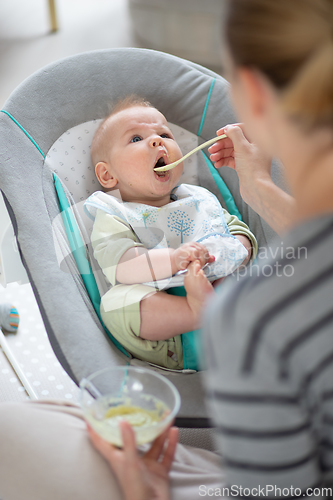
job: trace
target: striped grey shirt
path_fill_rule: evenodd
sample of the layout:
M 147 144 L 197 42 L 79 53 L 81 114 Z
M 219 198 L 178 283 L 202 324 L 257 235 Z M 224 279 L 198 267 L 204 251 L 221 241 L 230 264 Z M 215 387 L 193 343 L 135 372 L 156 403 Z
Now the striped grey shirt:
M 301 496 L 312 493 L 306 489 L 332 483 L 333 463 L 333 215 L 309 220 L 294 229 L 276 247 L 269 249 L 272 257 L 246 270 L 247 276 L 230 278 L 221 287 L 217 296 L 205 314 L 205 350 L 208 369 L 206 379 L 209 406 L 217 429 L 217 437 L 226 467 L 229 486 L 249 488 L 247 497 L 260 486 L 273 485 L 276 490 L 268 489 L 268 495 L 274 497 Z

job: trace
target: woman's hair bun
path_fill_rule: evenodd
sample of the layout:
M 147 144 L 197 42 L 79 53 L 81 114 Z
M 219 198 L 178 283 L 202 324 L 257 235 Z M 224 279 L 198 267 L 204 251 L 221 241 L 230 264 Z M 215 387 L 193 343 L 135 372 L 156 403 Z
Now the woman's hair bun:
M 229 0 L 225 29 L 226 42 L 235 65 L 257 68 L 264 74 L 282 94 L 283 106 L 287 113 L 305 127 L 309 128 L 320 125 L 333 127 L 333 0 Z
M 310 129 L 317 126 L 328 126 L 333 128 L 333 32 L 332 38 L 325 44 L 316 50 L 310 59 L 303 65 L 290 85 L 284 90 L 283 101 L 284 108 L 289 115 L 303 125 L 304 128 Z

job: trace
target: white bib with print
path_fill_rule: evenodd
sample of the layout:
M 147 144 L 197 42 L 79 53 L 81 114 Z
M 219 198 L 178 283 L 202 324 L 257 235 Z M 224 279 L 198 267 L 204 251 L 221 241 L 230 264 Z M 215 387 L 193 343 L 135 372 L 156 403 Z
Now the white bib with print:
M 85 208 L 91 218 L 95 218 L 96 208 L 118 217 L 130 226 L 142 244 L 148 249 L 177 248 L 186 242 L 198 242 L 204 245 L 210 253 L 215 256 L 215 261 L 205 268 L 205 274 L 210 281 L 229 275 L 238 268 L 247 255 L 247 251 L 237 238 L 231 235 L 226 224 L 222 208 L 216 197 L 203 187 L 183 184 L 174 189 L 171 195 L 172 201 L 167 205 L 159 207 L 123 201 L 115 196 L 120 191 L 109 193 L 97 192 L 90 196 L 85 203 Z M 177 274 L 172 277 L 157 282 L 145 283 L 161 289 L 184 285 L 184 273 Z

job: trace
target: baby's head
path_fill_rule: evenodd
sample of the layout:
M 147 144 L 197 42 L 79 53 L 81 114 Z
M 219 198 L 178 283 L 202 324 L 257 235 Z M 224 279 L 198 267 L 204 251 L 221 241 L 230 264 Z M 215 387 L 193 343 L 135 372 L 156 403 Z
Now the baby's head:
M 177 185 L 183 169 L 182 163 L 170 171 L 156 173 L 153 167 L 170 163 L 182 157 L 181 150 L 176 142 L 164 116 L 148 102 L 136 96 L 130 96 L 117 104 L 111 113 L 102 123 L 95 133 L 91 148 L 91 155 L 97 177 L 102 187 L 106 190 L 119 189 L 123 200 L 157 206 L 162 206 L 170 201 L 170 192 Z

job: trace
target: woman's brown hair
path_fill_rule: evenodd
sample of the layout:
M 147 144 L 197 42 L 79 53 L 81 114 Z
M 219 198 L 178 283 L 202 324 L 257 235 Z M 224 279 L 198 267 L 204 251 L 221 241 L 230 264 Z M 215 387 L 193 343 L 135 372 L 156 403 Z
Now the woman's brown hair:
M 229 0 L 225 30 L 226 42 L 235 65 L 255 68 L 261 71 L 281 93 L 284 107 L 290 116 L 298 120 L 304 127 L 327 126 L 333 127 L 333 0 Z

